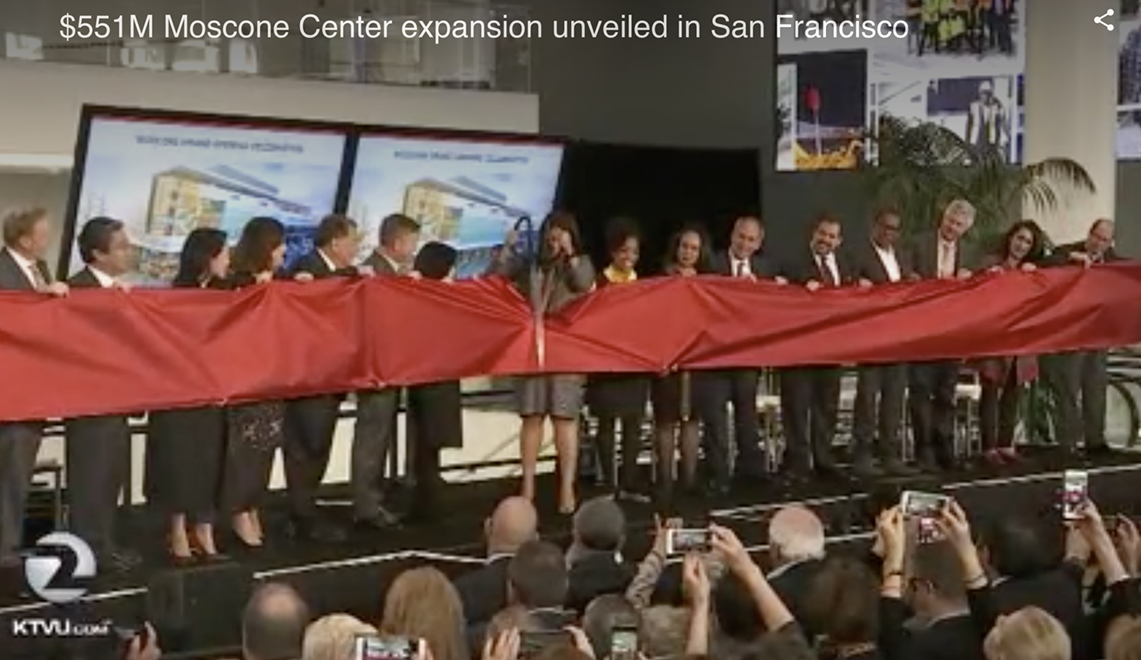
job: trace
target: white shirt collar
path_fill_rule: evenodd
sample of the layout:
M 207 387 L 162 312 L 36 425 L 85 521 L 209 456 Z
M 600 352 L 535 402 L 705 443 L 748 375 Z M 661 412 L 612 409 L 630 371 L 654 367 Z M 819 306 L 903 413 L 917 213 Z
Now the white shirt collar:
M 788 562 L 781 565 L 771 571 L 766 577 L 767 580 L 771 580 L 777 578 L 797 566 L 807 563 L 816 561 L 820 558 L 814 557 L 808 557 Z
M 322 260 L 330 271 L 333 272 L 337 271 L 338 269 L 335 264 L 323 250 L 319 249 L 317 251 Z
M 32 260 L 9 248 L 5 248 L 20 267 L 26 271 L 34 268 L 38 268 L 38 263 L 34 260 Z
M 117 282 L 115 278 L 93 266 L 89 265 L 86 267 L 93 275 L 99 283 L 102 288 L 110 288 L 116 286 Z

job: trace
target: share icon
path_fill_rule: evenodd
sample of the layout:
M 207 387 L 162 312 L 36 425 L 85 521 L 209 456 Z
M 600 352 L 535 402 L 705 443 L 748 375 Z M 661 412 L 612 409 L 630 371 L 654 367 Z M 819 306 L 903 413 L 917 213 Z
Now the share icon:
M 1094 18 L 1094 22 L 1103 26 L 1109 31 L 1114 31 L 1114 24 L 1104 22 L 1104 18 L 1110 17 L 1114 15 L 1114 9 L 1109 9 L 1102 15 Z

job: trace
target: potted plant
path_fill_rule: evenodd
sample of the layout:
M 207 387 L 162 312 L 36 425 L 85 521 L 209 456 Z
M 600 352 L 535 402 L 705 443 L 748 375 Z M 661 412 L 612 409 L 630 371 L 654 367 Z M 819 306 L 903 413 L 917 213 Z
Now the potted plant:
M 958 197 L 970 201 L 977 209 L 975 229 L 967 235 L 971 243 L 986 245 L 1022 216 L 1024 204 L 1039 212 L 1051 212 L 1058 207 L 1060 198 L 1068 192 L 1091 193 L 1095 191 L 1094 182 L 1081 164 L 1069 158 L 1051 158 L 1038 162 L 1020 165 L 1009 163 L 1005 149 L 994 146 L 978 147 L 946 127 L 930 122 L 915 122 L 884 114 L 870 140 L 874 160 L 862 169 L 869 196 L 876 205 L 890 204 L 900 210 L 905 228 L 918 229 L 933 224 L 948 202 Z
M 877 205 L 891 205 L 899 210 L 905 229 L 914 231 L 930 228 L 951 200 L 958 198 L 970 201 L 977 210 L 975 226 L 966 239 L 977 249 L 990 250 L 1003 232 L 1022 215 L 1024 205 L 1037 212 L 1054 212 L 1065 193 L 1094 193 L 1095 183 L 1081 164 L 1069 158 L 1051 158 L 1038 162 L 1018 165 L 1009 163 L 1005 149 L 994 146 L 976 146 L 946 127 L 930 122 L 915 122 L 884 114 L 869 141 L 874 158 L 862 171 L 870 199 Z M 1052 441 L 1051 404 L 1046 388 L 1034 382 L 1024 400 L 1019 440 L 1036 444 Z

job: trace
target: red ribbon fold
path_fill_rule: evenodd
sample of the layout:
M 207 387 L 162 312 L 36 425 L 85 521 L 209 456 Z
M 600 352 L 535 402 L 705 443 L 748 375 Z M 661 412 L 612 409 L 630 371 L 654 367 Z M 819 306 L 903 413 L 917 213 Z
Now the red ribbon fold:
M 197 290 L 81 290 L 64 299 L 14 292 L 0 293 L 0 421 L 128 412 L 345 391 L 385 384 L 411 384 L 484 375 L 618 371 L 660 373 L 671 367 L 693 369 L 924 360 L 1104 348 L 1141 342 L 1141 264 L 985 275 L 968 281 L 940 281 L 809 292 L 803 288 L 714 277 L 653 279 L 601 289 L 544 322 L 544 361 L 540 368 L 535 355 L 536 322 L 524 299 L 505 280 L 493 278 L 455 283 L 393 279 L 329 280 L 311 283 L 276 283 L 236 292 Z

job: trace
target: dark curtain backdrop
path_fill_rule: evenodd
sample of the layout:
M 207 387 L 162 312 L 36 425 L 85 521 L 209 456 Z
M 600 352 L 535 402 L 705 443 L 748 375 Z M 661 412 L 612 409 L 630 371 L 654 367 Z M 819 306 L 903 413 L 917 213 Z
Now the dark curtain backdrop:
M 560 207 L 577 215 L 587 249 L 600 266 L 606 261 L 606 228 L 611 219 L 618 216 L 627 216 L 636 220 L 643 236 L 639 273 L 650 274 L 659 270 L 671 234 L 686 223 L 701 223 L 711 235 L 715 246 L 725 246 L 733 219 L 742 214 L 759 214 L 761 203 L 759 152 L 754 149 L 729 150 L 672 148 L 572 142 L 564 162 Z

